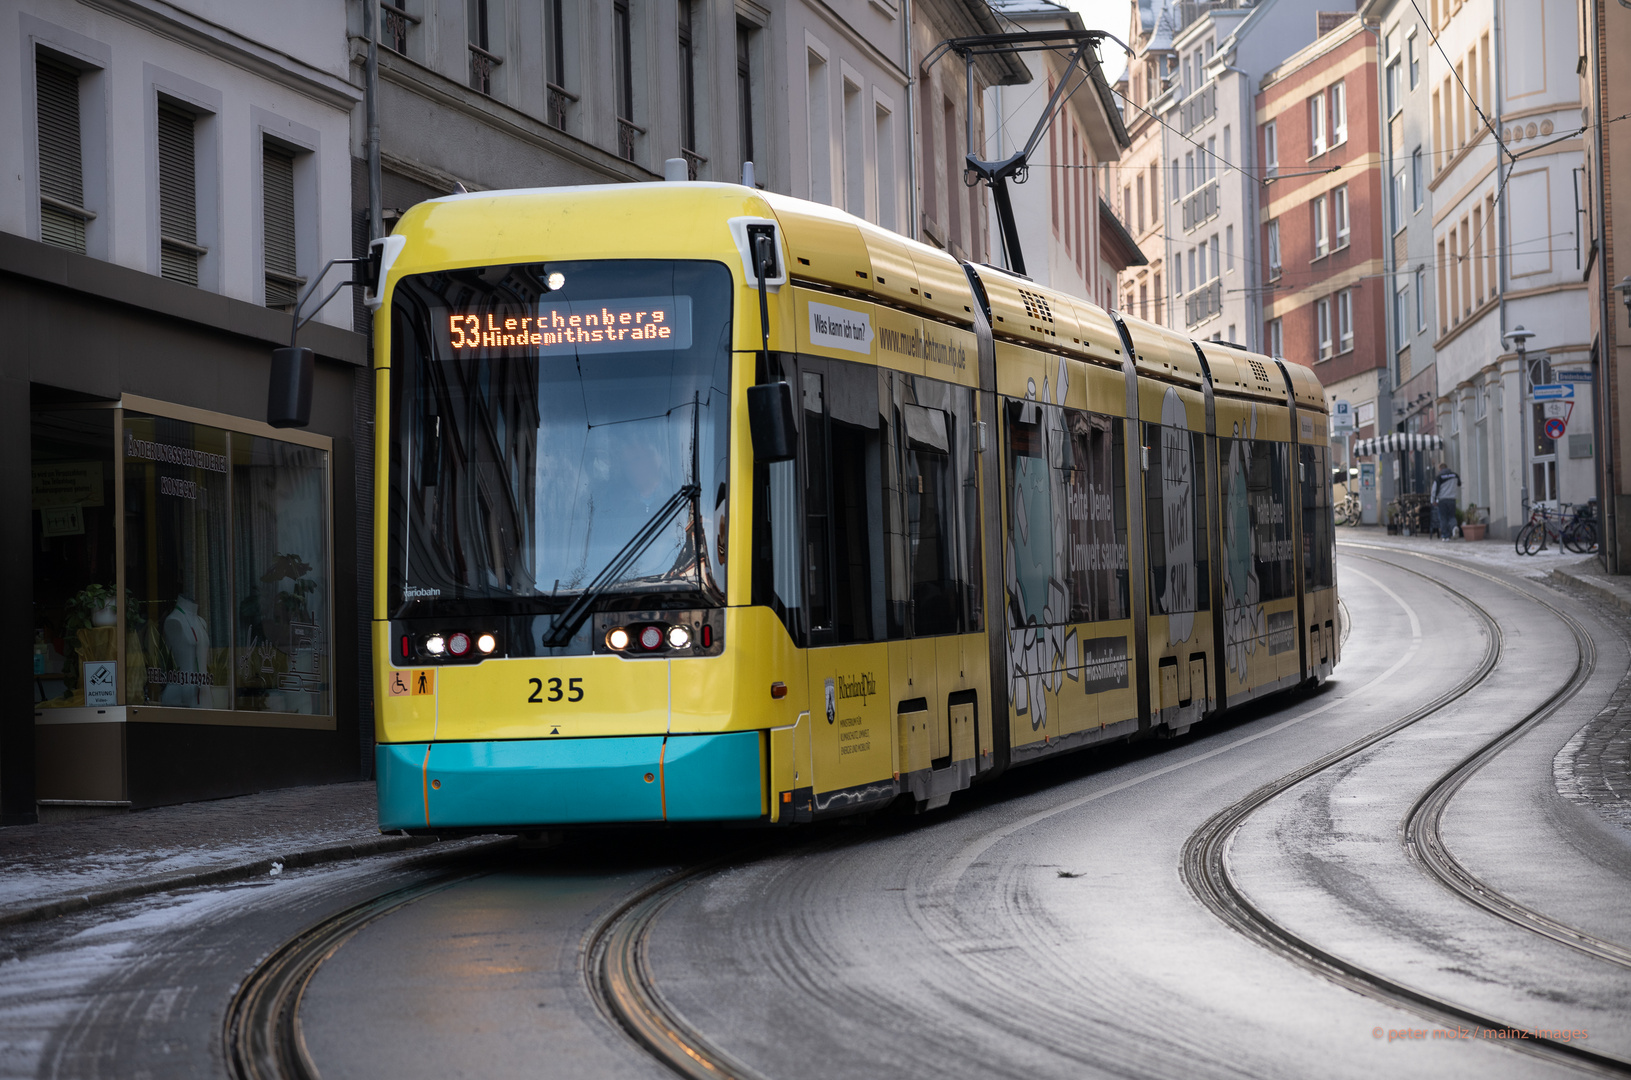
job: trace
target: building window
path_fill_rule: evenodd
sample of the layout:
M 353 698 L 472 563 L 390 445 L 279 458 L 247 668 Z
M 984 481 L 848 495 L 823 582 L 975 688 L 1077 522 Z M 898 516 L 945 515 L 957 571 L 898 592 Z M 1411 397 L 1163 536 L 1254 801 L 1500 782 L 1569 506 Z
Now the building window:
M 739 23 L 736 30 L 736 46 L 739 146 L 741 159 L 744 163 L 756 160 L 753 115 L 751 48 L 752 28 Z
M 814 201 L 830 203 L 832 198 L 831 153 L 828 108 L 828 65 L 826 59 L 813 51 L 807 53 L 807 126 L 809 142 L 810 174 L 810 198 Z M 933 173 L 924 178 L 926 186 L 933 184 Z
M 1425 300 L 1427 293 L 1426 271 L 1424 267 L 1418 267 L 1414 272 L 1415 286 L 1415 309 L 1417 332 L 1425 332 L 1427 328 L 1427 322 L 1425 306 Z
M 1422 148 L 1417 146 L 1412 153 L 1411 174 L 1412 203 L 1414 212 L 1420 212 L 1424 204 L 1424 189 L 1422 165 Z
M 1392 179 L 1390 205 L 1390 219 L 1391 233 L 1397 233 L 1406 227 L 1406 176 L 1402 166 L 1393 175 Z
M 1328 220 L 1327 211 L 1327 197 L 1322 195 L 1315 198 L 1311 205 L 1313 218 L 1314 254 L 1315 259 L 1323 257 L 1328 254 L 1329 248 Z
M 1160 203 L 1162 198 L 1159 171 L 1159 162 L 1152 162 L 1149 167 L 1149 183 L 1151 203 L 1151 219 L 1152 225 L 1160 224 L 1161 216 Z
M 72 68 L 37 55 L 36 68 L 38 114 L 39 186 L 41 206 L 41 241 L 82 254 L 86 252 L 86 223 L 93 216 L 84 206 L 84 194 L 80 110 L 80 74 Z
M 1136 180 L 1137 199 L 1136 200 L 1137 212 L 1136 225 L 1137 231 L 1140 235 L 1145 231 L 1146 209 L 1146 194 L 1145 177 L 1141 174 Z
M 407 11 L 406 4 L 407 0 L 380 0 L 381 18 L 381 44 L 404 57 L 408 52 L 408 41 L 410 27 L 418 24 L 419 19 Z
M 294 180 L 295 154 L 267 141 L 263 146 L 263 245 L 266 306 L 291 310 L 298 298 L 298 292 L 305 279 L 297 274 L 297 262 Z
M 1149 317 L 1149 306 L 1148 283 L 1140 283 L 1138 289 L 1138 317 L 1147 320 Z
M 1326 120 L 1325 99 L 1323 94 L 1317 94 L 1308 99 L 1309 132 L 1310 136 L 1309 157 L 1314 158 L 1324 153 L 1326 149 Z
M 895 230 L 897 226 L 896 215 L 897 182 L 895 176 L 895 143 L 892 111 L 879 104 L 875 104 L 875 150 L 877 165 L 877 224 L 886 229 Z
M 1354 342 L 1352 319 L 1352 290 L 1344 289 L 1337 294 L 1336 312 L 1337 316 L 1338 352 L 1347 352 L 1353 348 Z
M 1277 170 L 1278 165 L 1277 142 L 1277 129 L 1276 122 L 1270 121 L 1264 127 L 1264 144 L 1265 172 L 1270 175 L 1274 174 Z
M 867 176 L 865 171 L 863 95 L 862 88 L 845 76 L 842 80 L 843 102 L 843 146 L 845 187 L 844 196 L 845 208 L 853 215 L 866 217 Z
M 199 257 L 205 252 L 197 243 L 195 115 L 165 103 L 160 103 L 157 116 L 160 267 L 162 277 L 197 286 Z
M 1333 353 L 1333 346 L 1331 334 L 1331 303 L 1329 298 L 1321 298 L 1315 302 L 1317 329 L 1317 336 L 1320 359 L 1328 359 Z
M 1284 355 L 1283 336 L 1283 326 L 1282 319 L 1276 318 L 1268 322 L 1266 328 L 1266 350 L 1270 356 L 1280 357 Z
M 1163 275 L 1158 271 L 1154 276 L 1153 292 L 1154 296 L 1154 322 L 1163 325 L 1163 303 L 1164 299 L 1163 286 Z
M 1215 279 L 1221 277 L 1219 236 L 1214 233 L 1210 238 L 1211 268 L 1211 278 Z
M 467 0 L 467 26 L 469 57 L 469 86 L 482 94 L 491 95 L 493 91 L 493 73 L 503 60 L 492 51 L 489 0 Z
M 1394 300 L 1394 352 L 1402 351 L 1408 343 L 1409 284 L 1403 283 L 1396 289 Z
M 545 0 L 545 17 L 548 30 L 546 43 L 547 123 L 559 129 L 565 130 L 567 105 L 569 100 L 574 100 L 565 89 L 566 84 L 564 8 L 567 0 Z
M 1419 81 L 1419 61 L 1417 53 L 1417 39 L 1416 32 L 1413 27 L 1407 36 L 1406 42 L 1408 55 L 1409 81 L 1410 88 L 1414 91 Z
M 1396 114 L 1402 109 L 1403 97 L 1401 86 L 1401 66 L 1399 60 L 1396 58 L 1387 65 L 1385 87 L 1387 116 L 1391 117 Z
M 678 35 L 677 39 L 680 83 L 680 144 L 683 153 L 687 153 L 688 159 L 693 158 L 697 147 L 695 79 L 695 53 L 692 28 L 693 8 L 692 0 L 679 0 L 677 13 Z M 694 161 L 691 166 L 691 179 L 696 180 Z
M 1226 272 L 1233 272 L 1235 268 L 1234 263 L 1234 234 L 1232 225 L 1227 225 L 1225 231 L 1225 260 L 1224 264 Z
M 1168 186 L 1174 192 L 1172 201 L 1176 204 L 1186 192 L 1184 185 L 1185 181 L 1184 175 L 1181 171 L 1179 159 L 1174 158 L 1169 173 Z
M 1349 242 L 1350 233 L 1348 191 L 1346 185 L 1341 185 L 1332 192 L 1332 208 L 1334 223 L 1334 247 L 1339 248 L 1346 247 Z
M 1334 146 L 1347 142 L 1347 120 L 1345 82 L 1340 81 L 1331 85 L 1329 89 L 1330 117 L 1330 144 Z
M 1267 230 L 1266 246 L 1268 257 L 1268 268 L 1270 280 L 1277 279 L 1281 276 L 1282 268 L 1280 234 L 1279 222 L 1276 218 L 1268 223 Z
M 637 128 L 634 121 L 634 95 L 632 67 L 632 31 L 629 0 L 613 0 L 613 67 L 616 117 L 618 130 L 618 154 L 627 161 L 635 158 Z

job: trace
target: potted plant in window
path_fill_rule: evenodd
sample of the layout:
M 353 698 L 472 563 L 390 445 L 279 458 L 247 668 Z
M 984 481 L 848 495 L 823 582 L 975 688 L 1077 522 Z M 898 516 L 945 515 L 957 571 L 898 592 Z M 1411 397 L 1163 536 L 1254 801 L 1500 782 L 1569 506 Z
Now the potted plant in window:
M 1464 539 L 1470 541 L 1481 541 L 1486 537 L 1487 523 L 1483 518 L 1484 511 L 1474 504 L 1469 504 L 1464 511 L 1458 511 L 1458 517 L 1461 521 L 1461 532 Z

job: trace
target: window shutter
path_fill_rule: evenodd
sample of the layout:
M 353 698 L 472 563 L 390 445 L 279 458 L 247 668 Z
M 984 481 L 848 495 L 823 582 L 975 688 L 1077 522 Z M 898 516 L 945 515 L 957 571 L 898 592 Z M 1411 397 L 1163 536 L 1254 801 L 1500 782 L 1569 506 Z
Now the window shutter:
M 301 279 L 297 277 L 294 195 L 294 155 L 267 143 L 263 149 L 263 186 L 266 305 L 270 307 L 290 307 L 296 303 Z
M 158 170 L 161 271 L 163 277 L 193 285 L 198 285 L 198 264 L 195 159 L 195 118 L 190 114 L 170 106 L 160 105 L 158 112 Z
M 38 56 L 36 65 L 38 108 L 39 174 L 41 202 L 41 240 L 81 253 L 86 251 L 80 119 L 78 71 Z

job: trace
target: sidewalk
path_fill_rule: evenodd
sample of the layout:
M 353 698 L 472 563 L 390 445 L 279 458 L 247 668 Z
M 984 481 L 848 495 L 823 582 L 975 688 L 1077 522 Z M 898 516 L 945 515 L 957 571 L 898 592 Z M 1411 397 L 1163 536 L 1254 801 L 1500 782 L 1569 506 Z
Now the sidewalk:
M 1427 535 L 1404 536 L 1390 535 L 1381 526 L 1337 527 L 1336 540 L 1339 546 L 1345 543 L 1372 544 L 1473 562 L 1499 569 L 1520 577 L 1544 578 L 1558 571 L 1568 574 L 1601 568 L 1595 555 L 1582 555 L 1565 551 L 1559 546 L 1550 547 L 1532 556 L 1518 555 L 1511 539 L 1490 537 L 1474 543 L 1457 538 L 1446 542 Z
M 0 928 L 167 890 L 253 878 L 299 867 L 427 845 L 434 839 L 380 834 L 377 826 L 375 788 L 371 781 L 287 789 L 82 820 L 0 828 Z

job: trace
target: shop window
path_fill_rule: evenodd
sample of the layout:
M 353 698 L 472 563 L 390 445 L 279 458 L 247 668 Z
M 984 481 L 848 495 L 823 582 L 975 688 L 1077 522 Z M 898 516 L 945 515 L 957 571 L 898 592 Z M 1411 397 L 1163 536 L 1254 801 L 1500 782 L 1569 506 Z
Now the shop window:
M 105 408 L 37 414 L 34 433 L 36 524 L 36 702 L 56 707 L 116 706 L 332 717 L 332 627 L 328 506 L 328 450 L 315 446 L 148 412 Z M 115 529 L 113 492 L 122 488 L 122 520 Z
M 33 642 L 33 700 L 37 708 L 117 704 L 118 688 L 113 681 L 118 659 L 116 573 L 116 509 L 114 460 L 114 411 L 107 407 L 35 413 L 32 425 L 32 530 L 34 625 Z

